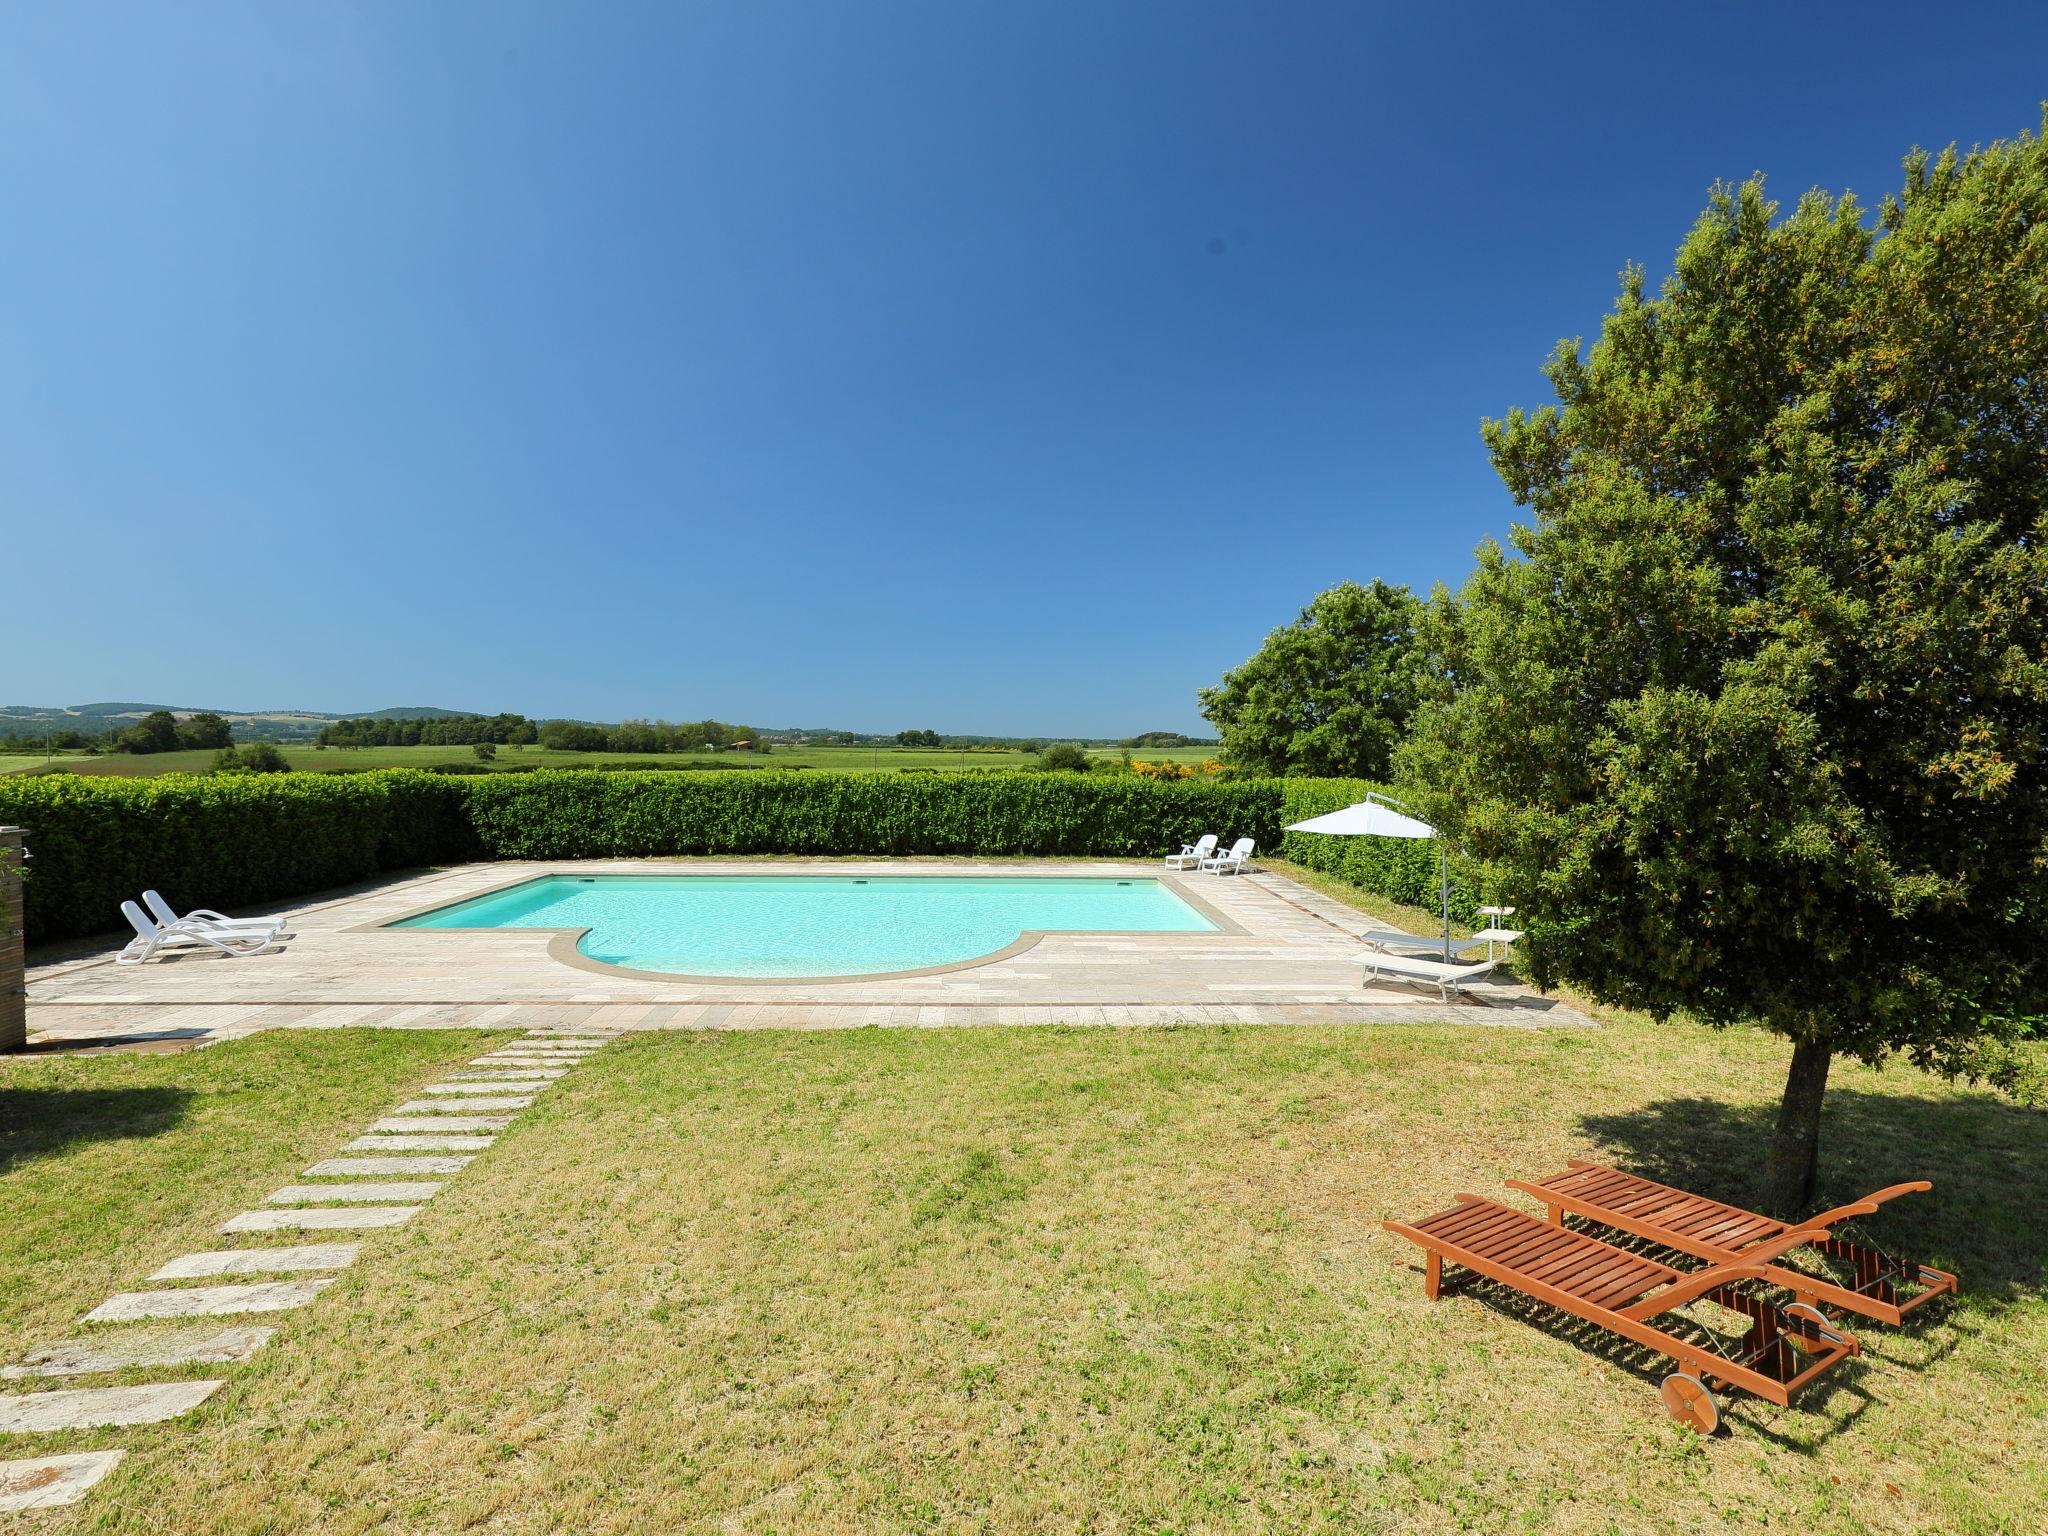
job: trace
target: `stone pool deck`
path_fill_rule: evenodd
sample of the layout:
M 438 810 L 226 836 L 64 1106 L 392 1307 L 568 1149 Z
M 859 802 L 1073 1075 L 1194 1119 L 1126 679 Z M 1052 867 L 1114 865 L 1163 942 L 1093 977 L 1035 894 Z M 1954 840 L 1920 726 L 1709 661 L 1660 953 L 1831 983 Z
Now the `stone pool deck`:
M 243 958 L 193 952 L 136 966 L 116 966 L 112 946 L 42 960 L 29 968 L 30 1042 L 206 1042 L 281 1027 L 690 1029 L 908 1027 L 1034 1024 L 1453 1022 L 1500 1027 L 1586 1027 L 1591 1019 L 1522 986 L 1481 982 L 1449 1005 L 1420 988 L 1363 984 L 1356 933 L 1372 925 L 1363 915 L 1275 874 L 1163 876 L 1158 866 L 1091 861 L 749 861 L 683 859 L 476 864 L 418 874 L 264 909 L 289 916 L 293 939 L 275 951 Z M 403 930 L 377 925 L 550 872 L 875 875 L 1020 874 L 1163 877 L 1207 908 L 1227 931 L 1197 934 L 1053 934 L 987 963 L 938 973 L 867 979 L 740 982 L 648 977 L 567 963 L 550 930 Z

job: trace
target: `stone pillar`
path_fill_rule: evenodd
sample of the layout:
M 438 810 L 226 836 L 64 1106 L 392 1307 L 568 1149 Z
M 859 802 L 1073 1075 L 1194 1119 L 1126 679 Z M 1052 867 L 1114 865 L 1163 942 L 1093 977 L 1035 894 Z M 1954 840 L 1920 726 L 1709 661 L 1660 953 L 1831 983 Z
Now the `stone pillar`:
M 24 907 L 21 868 L 24 851 L 22 828 L 0 825 L 0 1052 L 20 1051 L 26 1047 Z

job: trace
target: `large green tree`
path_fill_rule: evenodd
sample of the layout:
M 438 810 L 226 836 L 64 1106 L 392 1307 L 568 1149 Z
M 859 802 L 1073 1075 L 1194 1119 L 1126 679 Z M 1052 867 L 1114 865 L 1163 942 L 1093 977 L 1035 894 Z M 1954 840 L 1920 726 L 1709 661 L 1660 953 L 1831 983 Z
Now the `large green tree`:
M 1436 820 L 1502 873 L 1534 915 L 1525 957 L 1538 978 L 1570 979 L 1608 1002 L 1724 1023 L 1760 1021 L 1793 1044 L 1769 1159 L 1766 1200 L 1789 1215 L 1813 1198 L 1826 1075 L 1838 1053 L 1876 1062 L 1894 1053 L 1952 1073 L 1980 1062 L 1987 1017 L 2038 1006 L 2048 886 L 2048 800 L 2043 784 L 2048 694 L 2048 145 L 2025 134 L 1976 153 L 1910 156 L 1902 189 L 1869 219 L 1853 200 L 1809 192 L 1782 221 L 1759 182 L 1716 190 L 1657 297 L 1633 269 L 1590 350 L 1562 343 L 1547 368 L 1560 403 L 1485 426 L 1495 467 L 1535 521 L 1511 536 L 1520 560 L 1490 546 L 1457 604 L 1439 594 L 1424 629 L 1437 689 L 1404 756 Z
M 1259 652 L 1199 696 L 1202 714 L 1218 727 L 1226 760 L 1266 774 L 1384 778 L 1418 697 L 1420 676 L 1414 630 L 1423 605 L 1407 588 L 1374 580 L 1369 587 L 1347 581 L 1316 596 L 1293 623 L 1271 631 Z

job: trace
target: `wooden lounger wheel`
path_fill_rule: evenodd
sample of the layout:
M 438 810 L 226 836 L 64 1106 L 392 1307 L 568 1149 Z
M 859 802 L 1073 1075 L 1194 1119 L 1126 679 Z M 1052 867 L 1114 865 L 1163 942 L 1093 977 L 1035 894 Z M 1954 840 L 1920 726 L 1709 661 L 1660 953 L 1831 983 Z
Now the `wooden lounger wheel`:
M 1660 1393 L 1667 1411 L 1674 1420 L 1702 1435 L 1712 1436 L 1720 1425 L 1720 1412 L 1718 1403 L 1712 1392 L 1696 1377 L 1688 1373 L 1676 1372 L 1665 1377 L 1660 1386 Z
M 1826 1315 L 1818 1306 L 1805 1302 L 1791 1302 L 1781 1309 L 1785 1317 L 1806 1320 L 1823 1330 L 1831 1330 L 1831 1325 Z M 1806 1354 L 1816 1353 L 1823 1345 L 1823 1341 L 1788 1329 L 1784 1335 L 1792 1347 Z

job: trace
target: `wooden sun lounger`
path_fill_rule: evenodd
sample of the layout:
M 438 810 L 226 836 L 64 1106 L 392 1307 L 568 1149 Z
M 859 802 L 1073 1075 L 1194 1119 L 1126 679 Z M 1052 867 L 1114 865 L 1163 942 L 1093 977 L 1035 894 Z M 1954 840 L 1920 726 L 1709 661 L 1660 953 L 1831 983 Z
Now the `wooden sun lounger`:
M 1539 1181 L 1508 1180 L 1509 1185 L 1544 1202 L 1552 1225 L 1558 1224 L 1566 1212 L 1709 1262 L 1753 1261 L 1761 1247 L 1791 1230 L 1787 1223 L 1594 1163 L 1572 1159 L 1564 1171 Z M 1847 1267 L 1850 1276 L 1843 1282 L 1772 1264 L 1769 1282 L 1792 1291 L 1800 1301 L 1817 1307 L 1832 1306 L 1892 1325 L 1938 1295 L 1956 1293 L 1957 1276 L 1835 1236 L 1831 1229 L 1854 1217 L 1870 1215 L 1891 1199 L 1932 1188 L 1924 1179 L 1895 1185 L 1801 1222 L 1802 1230 L 1822 1230 L 1811 1246 L 1826 1259 Z
M 1454 1264 L 1667 1356 L 1680 1367 L 1660 1384 L 1664 1405 L 1674 1419 L 1702 1433 L 1713 1433 L 1721 1413 L 1709 1383 L 1745 1390 L 1780 1406 L 1788 1406 L 1793 1393 L 1860 1348 L 1854 1339 L 1831 1328 L 1815 1309 L 1796 1302 L 1783 1307 L 1738 1287 L 1740 1282 L 1768 1280 L 1770 1257 L 1826 1235 L 1817 1229 L 1800 1229 L 1757 1244 L 1750 1257 L 1687 1274 L 1659 1261 L 1480 1197 L 1460 1193 L 1456 1207 L 1411 1223 L 1388 1220 L 1382 1225 L 1418 1244 L 1426 1254 L 1425 1291 L 1432 1300 L 1440 1294 L 1445 1264 Z M 1677 1312 L 1702 1299 L 1752 1320 L 1740 1338 L 1728 1339 Z

